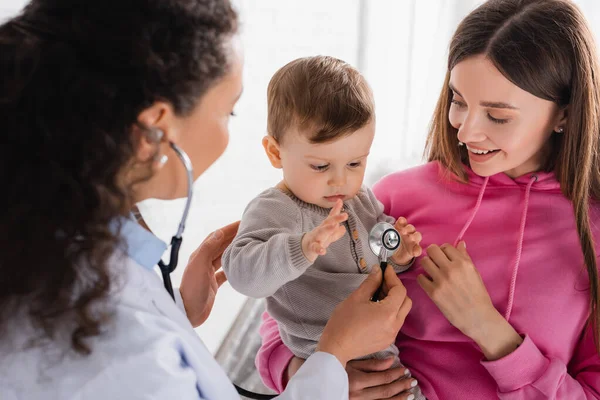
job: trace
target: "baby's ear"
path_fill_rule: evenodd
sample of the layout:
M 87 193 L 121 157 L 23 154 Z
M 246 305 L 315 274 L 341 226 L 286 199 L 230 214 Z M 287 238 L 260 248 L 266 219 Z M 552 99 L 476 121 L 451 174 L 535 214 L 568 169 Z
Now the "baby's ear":
M 282 168 L 280 148 L 279 143 L 271 136 L 268 135 L 263 138 L 262 143 L 266 153 L 272 166 L 275 168 L 281 169 Z

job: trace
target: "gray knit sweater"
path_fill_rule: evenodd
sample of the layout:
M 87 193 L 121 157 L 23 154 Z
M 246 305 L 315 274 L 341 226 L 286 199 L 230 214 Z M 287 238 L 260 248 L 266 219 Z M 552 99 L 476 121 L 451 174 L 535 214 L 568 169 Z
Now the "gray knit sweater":
M 251 201 L 244 212 L 237 236 L 223 255 L 223 268 L 231 285 L 239 292 L 253 298 L 267 298 L 267 311 L 277 320 L 283 341 L 297 357 L 306 358 L 314 352 L 321 334 L 335 307 L 352 293 L 363 282 L 373 265 L 378 264 L 378 259 L 369 248 L 367 239 L 369 231 L 377 222 L 384 221 L 394 224 L 395 219 L 384 214 L 382 205 L 369 188 L 363 187 L 356 196 L 344 203 L 344 211 L 348 213 L 348 219 L 345 224 L 347 232 L 342 238 L 329 246 L 326 256 L 319 256 L 312 265 L 303 255 L 301 243 L 303 234 L 320 225 L 331 210 L 304 202 L 293 195 L 276 188 L 270 188 Z M 397 348 L 393 346 L 386 351 L 370 356 L 380 358 L 398 354 Z M 391 264 L 398 273 L 408 268 Z

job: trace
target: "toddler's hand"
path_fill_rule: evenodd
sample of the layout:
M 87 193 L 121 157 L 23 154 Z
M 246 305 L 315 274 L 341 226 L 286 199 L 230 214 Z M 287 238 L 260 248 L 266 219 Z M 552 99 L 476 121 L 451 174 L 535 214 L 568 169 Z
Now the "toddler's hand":
M 421 232 L 420 234 L 413 225 L 408 224 L 406 219 L 403 217 L 399 217 L 394 226 L 396 230 L 400 233 L 401 239 L 401 247 L 391 258 L 393 262 L 400 266 L 408 264 L 413 258 L 422 255 L 422 249 L 420 245 L 422 238 Z
M 341 212 L 343 205 L 343 201 L 339 200 L 331 210 L 328 217 L 318 226 L 311 231 L 305 234 L 302 239 L 302 250 L 305 256 L 310 262 L 314 262 L 318 256 L 326 254 L 326 250 L 330 244 L 338 240 L 343 237 L 346 231 L 345 227 L 341 223 L 347 220 L 348 214 Z

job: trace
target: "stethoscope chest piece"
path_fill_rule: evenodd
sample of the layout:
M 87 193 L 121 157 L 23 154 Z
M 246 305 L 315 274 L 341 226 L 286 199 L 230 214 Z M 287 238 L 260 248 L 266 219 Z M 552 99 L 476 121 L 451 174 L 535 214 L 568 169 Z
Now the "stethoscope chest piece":
M 401 242 L 400 236 L 397 230 L 390 223 L 384 222 L 379 222 L 370 231 L 368 240 L 371 251 L 378 257 L 380 262 L 386 262 L 388 258 L 396 252 L 400 246 Z
M 390 223 L 384 222 L 378 222 L 371 230 L 369 234 L 369 246 L 373 253 L 378 257 L 382 273 L 385 273 L 388 263 L 388 258 L 396 252 L 400 246 L 401 242 L 400 234 Z M 372 297 L 372 301 L 379 301 L 383 292 L 383 277 L 379 288 Z

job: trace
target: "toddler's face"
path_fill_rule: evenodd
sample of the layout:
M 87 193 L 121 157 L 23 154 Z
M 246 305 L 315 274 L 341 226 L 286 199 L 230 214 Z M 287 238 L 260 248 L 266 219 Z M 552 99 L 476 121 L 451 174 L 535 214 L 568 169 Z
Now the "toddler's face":
M 331 208 L 339 198 L 343 200 L 349 199 L 355 196 L 362 185 L 368 156 L 373 141 L 375 130 L 375 122 L 373 121 L 360 129 L 335 141 L 318 144 L 310 143 L 306 136 L 296 131 L 286 132 L 285 139 L 280 147 L 281 162 L 286 186 L 299 198 L 304 201 L 325 208 Z

